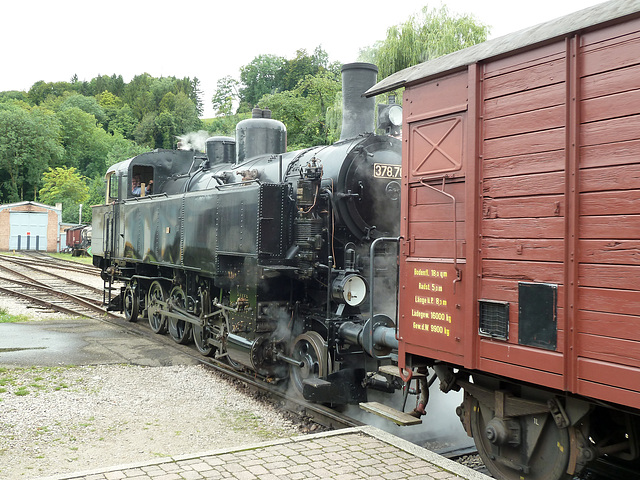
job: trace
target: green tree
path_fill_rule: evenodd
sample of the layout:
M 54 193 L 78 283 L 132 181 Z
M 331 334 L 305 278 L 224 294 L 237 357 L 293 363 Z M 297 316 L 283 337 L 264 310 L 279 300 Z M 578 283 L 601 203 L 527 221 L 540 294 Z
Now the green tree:
M 282 75 L 286 62 L 285 58 L 273 55 L 261 55 L 254 58 L 251 62 L 240 69 L 240 81 L 242 85 L 238 93 L 239 95 L 240 107 L 238 111 L 250 111 L 265 94 L 273 94 L 282 90 Z
M 119 134 L 128 139 L 134 140 L 134 132 L 138 124 L 138 122 L 131 108 L 127 103 L 115 111 L 115 116 L 109 123 L 109 129 L 112 134 Z
M 295 58 L 286 61 L 284 67 L 280 81 L 280 91 L 295 90 L 303 79 L 309 76 L 315 76 L 326 71 L 330 71 L 339 74 L 338 64 L 329 65 L 328 54 L 320 47 L 316 47 L 312 55 L 309 55 L 306 50 L 301 49 L 296 52 Z
M 238 81 L 229 76 L 225 76 L 217 81 L 217 87 L 212 99 L 212 105 L 217 115 L 224 116 L 233 115 L 233 106 L 235 101 L 239 100 L 238 87 Z
M 173 114 L 178 134 L 183 134 L 199 130 L 201 127 L 201 122 L 198 116 L 198 112 L 197 107 L 191 99 L 183 92 L 178 92 L 175 96 L 173 104 Z
M 188 78 L 184 80 L 190 80 L 190 86 L 191 88 L 189 92 L 185 92 L 192 101 L 196 107 L 198 117 L 202 115 L 204 111 L 203 106 L 203 93 L 200 87 L 200 81 L 196 76 L 192 79 Z
M 94 78 L 88 83 L 88 87 L 81 94 L 89 96 L 95 96 L 106 91 L 114 95 L 119 97 L 123 96 L 125 88 L 125 84 L 122 76 L 113 74 L 112 76 L 100 75 Z
M 87 185 L 87 179 L 80 174 L 75 168 L 59 167 L 54 169 L 50 168 L 43 175 L 43 186 L 39 193 L 41 202 L 51 205 L 58 203 L 63 203 L 62 218 L 63 222 L 74 222 L 78 220 L 78 210 L 80 204 L 85 204 L 89 198 L 89 188 Z
M 105 161 L 110 145 L 110 135 L 98 126 L 94 116 L 83 111 L 76 107 L 70 107 L 57 113 L 56 117 L 60 120 L 62 144 L 65 150 L 64 163 L 67 167 L 73 167 L 78 168 L 81 174 L 91 177 L 104 172 L 105 166 Z
M 51 164 L 56 164 L 62 158 L 64 151 L 59 142 L 59 124 L 51 113 L 39 109 L 27 110 L 14 105 L 0 104 L 0 179 L 2 183 L 0 187 L 0 196 L 4 202 L 16 202 L 26 198 L 36 200 L 42 174 Z
M 85 96 L 78 94 L 68 94 L 60 106 L 60 110 L 76 107 L 89 114 L 94 116 L 96 120 L 99 124 L 104 125 L 108 123 L 108 118 L 103 108 L 95 97 Z
M 85 204 L 87 208 L 83 208 L 82 215 L 82 223 L 90 223 L 92 220 L 92 209 L 88 206 L 97 205 L 101 205 L 105 203 L 106 197 L 106 181 L 103 176 L 99 176 L 92 179 L 88 180 L 88 198 Z M 63 205 L 63 216 L 64 214 L 64 203 Z
M 387 38 L 382 42 L 361 51 L 360 60 L 371 61 L 377 65 L 379 69 L 378 79 L 384 78 L 397 71 L 467 47 L 485 41 L 489 32 L 489 27 L 477 22 L 471 15 L 451 16 L 444 5 L 438 10 L 425 6 L 419 14 L 413 15 L 404 23 L 389 28 L 387 32 Z
M 107 168 L 117 163 L 128 159 L 140 154 L 149 151 L 148 147 L 142 146 L 131 140 L 124 138 L 120 133 L 115 133 L 112 139 L 110 148 L 105 160 L 105 171 L 99 173 L 98 178 L 103 178 Z
M 210 119 L 206 119 L 202 121 L 204 128 L 208 131 L 211 136 L 226 136 L 235 137 L 235 128 L 238 123 L 243 120 L 251 117 L 251 113 L 242 113 L 217 117 Z
M 155 142 L 157 146 L 159 143 L 161 148 L 172 149 L 175 143 L 175 138 L 178 133 L 174 116 L 168 111 L 162 111 L 155 117 L 156 135 Z
M 133 133 L 135 141 L 140 145 L 144 145 L 150 148 L 155 148 L 156 142 L 155 134 L 156 132 L 156 125 L 155 121 L 156 117 L 156 113 L 152 111 L 146 114 L 134 129 Z
M 287 138 L 291 149 L 303 148 L 314 145 L 334 143 L 340 136 L 327 128 L 326 119 L 327 109 L 334 104 L 335 97 L 341 90 L 341 83 L 334 73 L 323 69 L 321 72 L 315 75 L 308 75 L 300 81 L 294 90 L 264 96 L 260 102 L 260 107 L 271 109 L 273 117 L 283 121 L 287 127 Z

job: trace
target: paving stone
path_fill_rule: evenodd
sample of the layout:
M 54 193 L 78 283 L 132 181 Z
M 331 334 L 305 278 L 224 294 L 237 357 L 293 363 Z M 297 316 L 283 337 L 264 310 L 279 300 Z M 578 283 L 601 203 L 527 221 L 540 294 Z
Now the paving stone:
M 228 449 L 190 456 L 182 455 L 137 465 L 131 465 L 69 475 L 57 475 L 38 480 L 202 480 L 230 479 L 237 480 L 304 480 L 308 479 L 359 480 L 490 480 L 490 478 L 452 462 L 424 449 L 372 427 L 358 427 L 334 432 L 328 432 L 249 446 L 233 451 Z

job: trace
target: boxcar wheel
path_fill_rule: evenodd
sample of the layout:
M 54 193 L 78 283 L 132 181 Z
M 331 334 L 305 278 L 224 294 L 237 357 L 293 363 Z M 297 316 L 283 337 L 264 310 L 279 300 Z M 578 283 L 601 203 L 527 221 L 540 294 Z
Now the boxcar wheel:
M 174 341 L 179 344 L 187 344 L 191 339 L 191 323 L 186 321 L 173 318 L 169 318 L 168 325 L 169 334 Z M 183 290 L 180 286 L 175 286 L 171 291 L 170 296 L 171 304 L 183 310 L 186 310 L 186 297 Z
M 494 477 L 500 480 L 520 480 L 524 477 L 528 480 L 563 480 L 573 478 L 566 473 L 570 454 L 570 439 L 568 429 L 559 429 L 549 414 L 531 415 L 517 417 L 521 430 L 520 434 L 521 444 L 516 446 L 511 445 L 506 442 L 500 445 L 495 445 L 489 438 L 495 438 L 494 430 L 489 423 L 493 417 L 493 411 L 489 407 L 481 406 L 478 402 L 474 402 L 470 417 L 473 437 L 478 451 L 483 461 Z M 528 469 L 528 473 L 523 472 Z
M 166 318 L 161 311 L 161 307 L 158 302 L 164 302 L 166 295 L 162 286 L 158 281 L 154 281 L 149 288 L 148 297 L 148 318 L 150 327 L 154 333 L 161 334 L 166 332 Z

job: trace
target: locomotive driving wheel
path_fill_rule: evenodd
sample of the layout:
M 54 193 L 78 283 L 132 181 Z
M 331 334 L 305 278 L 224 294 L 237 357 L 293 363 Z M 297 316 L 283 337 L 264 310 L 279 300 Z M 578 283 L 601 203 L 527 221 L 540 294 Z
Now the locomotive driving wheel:
M 165 291 L 159 281 L 154 281 L 149 288 L 148 297 L 149 312 L 148 317 L 150 327 L 154 333 L 161 334 L 166 332 L 166 318 L 162 313 L 162 309 L 159 302 L 164 302 L 166 296 Z
M 296 360 L 302 362 L 303 367 L 291 366 L 290 371 L 290 377 L 293 385 L 298 393 L 302 396 L 303 388 L 303 384 L 306 379 L 321 378 L 325 376 L 329 373 L 329 358 L 323 337 L 318 333 L 313 331 L 309 331 L 298 336 L 294 341 L 291 356 Z
M 133 283 L 128 285 L 125 290 L 123 302 L 125 319 L 129 322 L 136 322 L 138 318 L 139 312 L 139 304 L 138 291 L 137 284 Z
M 207 290 L 203 290 L 200 295 L 201 307 L 201 311 L 200 318 L 204 325 L 193 324 L 192 329 L 193 337 L 195 345 L 200 354 L 204 356 L 212 356 L 215 352 L 215 347 L 209 344 L 208 341 L 210 333 L 206 327 L 207 321 L 207 317 L 211 312 L 211 301 L 209 292 Z
M 510 419 L 496 419 L 491 408 L 474 401 L 470 414 L 470 421 L 472 433 L 477 449 L 485 465 L 496 479 L 503 480 L 520 480 L 524 477 L 528 480 L 567 480 L 573 477 L 566 473 L 570 455 L 570 436 L 567 428 L 558 428 L 549 414 L 527 415 Z M 506 425 L 507 440 L 501 431 L 502 425 Z M 518 431 L 517 436 L 513 436 L 514 429 Z
M 191 323 L 186 321 L 170 317 L 168 321 L 168 329 L 171 337 L 177 344 L 185 344 L 189 342 L 191 338 Z M 175 286 L 171 291 L 169 297 L 172 305 L 184 310 L 186 309 L 186 297 L 183 289 L 179 286 Z

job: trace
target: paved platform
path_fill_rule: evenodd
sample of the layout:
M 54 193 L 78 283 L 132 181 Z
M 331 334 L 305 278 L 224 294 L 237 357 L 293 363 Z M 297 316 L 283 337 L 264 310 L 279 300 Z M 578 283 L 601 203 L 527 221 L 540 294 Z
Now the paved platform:
M 415 480 L 447 480 L 456 479 L 479 480 L 491 480 L 489 477 L 374 427 L 366 426 L 283 439 L 246 446 L 191 455 L 165 458 L 138 464 L 116 466 L 89 471 L 45 477 L 38 480 L 196 480 L 203 479 L 274 480 L 321 479 L 350 480 L 354 479 L 383 480 L 410 479 Z

